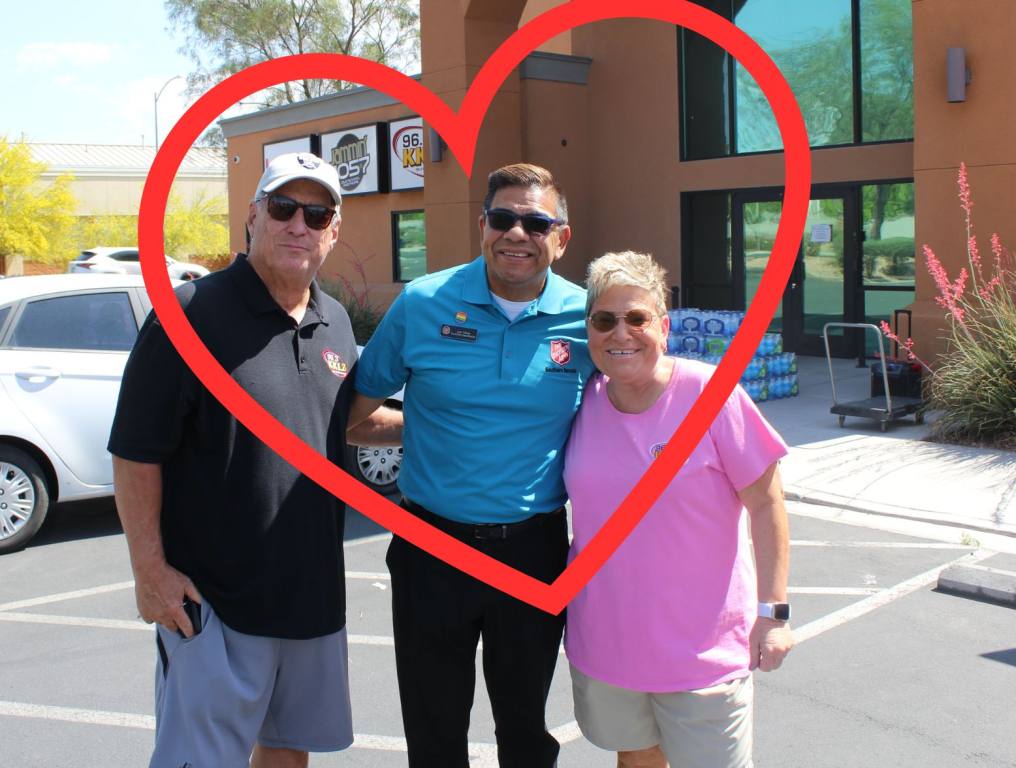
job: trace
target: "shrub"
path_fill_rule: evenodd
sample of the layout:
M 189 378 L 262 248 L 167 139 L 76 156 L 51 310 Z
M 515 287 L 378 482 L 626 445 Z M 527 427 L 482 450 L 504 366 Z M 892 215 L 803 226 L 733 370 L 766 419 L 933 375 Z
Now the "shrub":
M 997 233 L 991 237 L 992 274 L 986 275 L 977 240 L 972 227 L 972 201 L 965 163 L 961 164 L 958 177 L 960 202 L 965 214 L 968 266 L 962 268 L 955 280 L 951 280 L 932 249 L 926 244 L 923 249 L 927 267 L 939 291 L 936 301 L 946 312 L 949 322 L 946 350 L 929 380 L 930 406 L 942 413 L 935 425 L 936 435 L 942 439 L 991 444 L 1002 447 L 1016 447 L 1016 277 L 1012 255 L 1002 244 Z M 920 361 L 913 352 L 911 339 L 901 342 L 911 359 Z M 882 331 L 896 341 L 887 326 L 884 322 Z
M 320 275 L 318 279 L 319 287 L 326 293 L 332 296 L 344 306 L 349 316 L 354 336 L 358 344 L 365 345 L 372 335 L 383 317 L 383 311 L 374 306 L 370 299 L 363 259 L 346 243 L 342 243 L 351 253 L 350 261 L 358 277 L 359 288 L 348 278 L 342 274 Z
M 872 278 L 881 275 L 893 277 L 913 276 L 914 239 L 906 237 L 894 237 L 876 240 L 872 239 L 866 240 L 863 244 L 865 277 Z

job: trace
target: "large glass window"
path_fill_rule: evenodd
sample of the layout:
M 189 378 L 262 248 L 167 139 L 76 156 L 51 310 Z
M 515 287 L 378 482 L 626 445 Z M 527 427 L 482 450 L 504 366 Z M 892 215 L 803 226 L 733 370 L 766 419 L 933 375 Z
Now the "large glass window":
M 913 136 L 913 74 L 911 0 L 695 0 L 731 20 L 762 46 L 788 79 L 802 110 L 813 147 L 908 139 Z M 751 75 L 719 47 L 695 33 L 681 29 L 682 159 L 689 160 L 782 149 L 782 143 L 771 107 Z
M 860 11 L 860 33 L 862 142 L 870 142 L 911 138 L 913 134 L 913 54 L 911 0 L 862 0 Z
M 424 210 L 393 212 L 393 250 L 395 281 L 406 282 L 426 274 L 426 235 Z
M 787 79 L 804 114 L 811 146 L 849 144 L 853 139 L 851 0 L 751 0 L 736 13 L 734 22 L 764 48 Z M 782 145 L 774 115 L 763 93 L 749 73 L 736 62 L 735 101 L 737 152 L 746 153 L 780 149 Z

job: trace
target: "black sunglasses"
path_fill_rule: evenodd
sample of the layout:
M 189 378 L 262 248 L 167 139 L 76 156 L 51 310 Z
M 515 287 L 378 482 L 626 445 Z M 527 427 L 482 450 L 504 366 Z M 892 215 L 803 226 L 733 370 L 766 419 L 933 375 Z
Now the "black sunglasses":
M 567 221 L 535 213 L 518 214 L 511 210 L 496 208 L 498 209 L 485 209 L 484 214 L 488 226 L 497 231 L 507 231 L 513 228 L 517 222 L 521 221 L 523 230 L 529 235 L 546 236 L 554 226 L 565 224 Z
M 305 223 L 308 228 L 316 230 L 322 230 L 328 227 L 337 213 L 336 209 L 324 205 L 300 203 L 288 197 L 282 195 L 270 194 L 267 198 L 266 209 L 271 218 L 278 221 L 289 221 L 295 214 L 298 209 L 302 209 Z
M 633 309 L 619 315 L 603 310 L 592 313 L 588 317 L 589 323 L 596 331 L 604 333 L 611 332 L 622 318 L 631 331 L 644 332 L 657 316 L 645 310 Z

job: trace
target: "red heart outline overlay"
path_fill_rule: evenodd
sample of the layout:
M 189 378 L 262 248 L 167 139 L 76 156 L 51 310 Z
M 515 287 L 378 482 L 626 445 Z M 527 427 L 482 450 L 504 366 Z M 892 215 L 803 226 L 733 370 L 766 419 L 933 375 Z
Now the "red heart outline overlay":
M 685 0 L 630 0 L 622 4 L 604 0 L 572 0 L 533 19 L 504 42 L 477 73 L 457 113 L 419 82 L 380 64 L 337 54 L 308 54 L 267 61 L 237 73 L 205 93 L 174 126 L 156 156 L 143 191 L 138 223 L 141 270 L 156 314 L 182 358 L 208 390 L 255 435 L 311 479 L 382 526 L 455 567 L 500 590 L 552 614 L 559 613 L 627 537 L 683 465 L 735 387 L 771 321 L 793 267 L 810 197 L 811 162 L 804 120 L 789 85 L 767 54 L 746 34 L 721 17 Z M 755 78 L 773 109 L 785 148 L 785 196 L 774 247 L 753 302 L 728 351 L 686 419 L 678 427 L 662 453 L 580 555 L 549 585 L 506 565 L 435 528 L 360 484 L 285 428 L 236 383 L 208 351 L 187 320 L 173 292 L 164 261 L 163 225 L 170 186 L 188 150 L 204 129 L 228 107 L 263 88 L 292 79 L 327 78 L 358 82 L 399 100 L 436 129 L 467 174 L 471 175 L 476 141 L 487 109 L 500 85 L 528 53 L 556 35 L 582 24 L 617 18 L 643 18 L 667 22 L 693 30 L 726 49 Z

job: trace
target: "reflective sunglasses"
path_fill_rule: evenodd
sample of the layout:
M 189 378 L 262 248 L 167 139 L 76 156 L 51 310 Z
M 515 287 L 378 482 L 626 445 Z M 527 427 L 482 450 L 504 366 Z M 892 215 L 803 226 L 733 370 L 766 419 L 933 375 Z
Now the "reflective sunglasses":
M 521 221 L 523 230 L 530 236 L 546 236 L 555 225 L 566 224 L 565 220 L 553 218 L 542 214 L 534 213 L 518 214 L 511 210 L 496 208 L 498 209 L 485 209 L 484 214 L 487 225 L 496 231 L 507 231 L 513 228 L 517 222 Z
M 637 332 L 645 332 L 657 315 L 641 309 L 633 309 L 623 314 L 615 314 L 605 310 L 601 310 L 593 313 L 588 316 L 589 323 L 596 331 L 604 333 L 611 332 L 622 318 L 630 330 Z
M 282 195 L 270 194 L 267 198 L 266 209 L 272 219 L 282 222 L 289 221 L 295 214 L 298 209 L 303 209 L 304 222 L 309 229 L 322 230 L 329 226 L 337 212 L 335 209 L 324 205 L 299 203 L 291 198 Z

